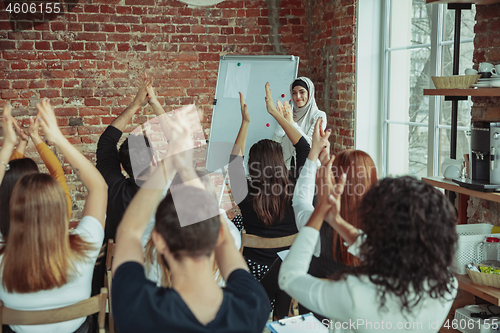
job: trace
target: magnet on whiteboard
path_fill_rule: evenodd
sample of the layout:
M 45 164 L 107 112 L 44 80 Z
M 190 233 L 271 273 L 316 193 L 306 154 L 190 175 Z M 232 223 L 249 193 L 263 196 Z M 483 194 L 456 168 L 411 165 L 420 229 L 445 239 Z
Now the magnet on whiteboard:
M 270 123 L 268 123 L 267 122 L 266 127 L 270 127 Z
M 241 63 L 237 63 L 237 66 L 241 66 Z
M 284 98 L 285 96 L 285 94 L 282 94 L 281 97 Z

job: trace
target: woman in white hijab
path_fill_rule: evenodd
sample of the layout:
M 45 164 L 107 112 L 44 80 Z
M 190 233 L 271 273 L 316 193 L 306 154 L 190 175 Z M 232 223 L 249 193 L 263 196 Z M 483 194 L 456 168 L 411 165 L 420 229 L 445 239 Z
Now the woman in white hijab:
M 311 140 L 316 122 L 320 116 L 323 120 L 322 125 L 323 131 L 326 127 L 326 113 L 318 109 L 315 99 L 315 90 L 314 85 L 310 79 L 306 77 L 298 77 L 290 86 L 290 91 L 292 96 L 293 116 L 294 125 L 309 143 L 311 146 Z M 283 150 L 284 158 L 286 166 L 290 169 L 292 164 L 291 165 L 292 157 L 295 161 L 295 148 L 289 139 L 285 134 L 284 130 L 278 124 L 274 135 L 273 140 L 281 143 Z

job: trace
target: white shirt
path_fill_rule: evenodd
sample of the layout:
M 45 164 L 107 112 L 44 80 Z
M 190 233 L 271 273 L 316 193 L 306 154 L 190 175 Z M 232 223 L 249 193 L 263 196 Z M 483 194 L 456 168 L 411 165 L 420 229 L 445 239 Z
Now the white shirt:
M 88 259 L 79 261 L 75 263 L 75 276 L 71 278 L 69 282 L 62 287 L 30 293 L 8 293 L 0 282 L 0 298 L 6 307 L 18 310 L 45 310 L 63 307 L 74 304 L 89 298 L 91 293 L 91 284 L 95 263 L 103 242 L 104 236 L 104 230 L 100 222 L 92 216 L 84 216 L 72 234 L 78 234 L 83 240 L 92 244 L 93 250 L 88 253 Z M 83 317 L 78 319 L 60 323 L 41 325 L 34 325 L 10 326 L 16 333 L 64 333 L 73 332 L 79 328 L 87 318 Z M 3 255 L 0 258 L 2 261 Z
M 232 221 L 228 219 L 226 213 L 223 209 L 219 209 L 219 213 L 223 216 L 227 226 L 234 241 L 236 247 L 240 250 L 241 244 L 241 236 L 239 231 Z M 148 279 L 154 282 L 159 286 L 161 286 L 161 282 L 162 274 L 158 269 L 158 264 L 156 260 L 156 255 L 153 256 L 153 261 L 149 267 L 148 273 L 147 275 Z M 153 230 L 156 222 L 155 217 L 156 210 L 155 212 L 153 212 L 149 222 L 142 236 L 141 241 L 144 250 L 150 238 L 152 230 Z M 163 198 L 165 198 L 170 187 L 172 181 L 168 181 L 163 192 Z M 217 279 L 219 272 L 217 271 L 215 279 Z
M 292 202 L 297 228 L 299 231 L 306 225 L 314 210 L 313 201 L 315 190 L 315 179 L 318 166 L 317 162 L 313 162 L 307 158 L 305 163 L 297 180 L 294 191 Z M 319 257 L 321 249 L 320 238 L 315 245 L 314 256 Z
M 455 278 L 452 287 L 453 292 L 445 299 L 435 299 L 424 296 L 420 301 L 405 318 L 401 312 L 401 304 L 399 298 L 390 293 L 386 294 L 385 308 L 379 308 L 380 299 L 376 287 L 367 276 L 356 277 L 350 275 L 344 280 L 336 281 L 319 279 L 307 274 L 314 247 L 319 237 L 319 231 L 309 227 L 304 227 L 294 242 L 286 259 L 282 264 L 279 275 L 279 284 L 282 289 L 312 311 L 332 319 L 328 324 L 331 332 L 437 332 L 446 318 L 456 295 L 458 284 Z M 411 328 L 405 330 L 405 325 Z

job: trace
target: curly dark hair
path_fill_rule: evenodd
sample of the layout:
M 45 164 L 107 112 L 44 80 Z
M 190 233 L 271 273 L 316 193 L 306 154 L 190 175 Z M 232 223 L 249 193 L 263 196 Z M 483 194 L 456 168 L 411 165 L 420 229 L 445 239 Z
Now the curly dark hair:
M 413 307 L 417 305 L 426 294 L 432 298 L 444 298 L 451 295 L 453 288 L 453 276 L 448 269 L 452 263 L 458 238 L 455 226 L 457 217 L 455 209 L 447 198 L 432 186 L 409 176 L 397 178 L 385 178 L 367 192 L 362 200 L 359 214 L 366 238 L 360 249 L 360 255 L 363 261 L 359 267 L 348 267 L 332 278 L 336 281 L 349 275 L 367 275 L 372 283 L 376 285 L 380 298 L 380 308 L 384 307 L 387 293 L 391 293 L 401 299 L 401 312 L 411 313 Z

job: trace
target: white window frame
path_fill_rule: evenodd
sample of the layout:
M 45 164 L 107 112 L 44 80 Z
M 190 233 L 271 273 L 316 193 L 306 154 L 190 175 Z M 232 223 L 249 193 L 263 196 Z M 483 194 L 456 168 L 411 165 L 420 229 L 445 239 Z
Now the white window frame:
M 439 76 L 442 70 L 441 66 L 442 52 L 443 46 L 453 44 L 453 41 L 442 41 L 445 14 L 444 13 L 445 5 L 431 4 L 431 11 L 432 24 L 431 37 L 431 44 L 425 44 L 413 45 L 402 47 L 389 47 L 390 38 L 389 34 L 390 28 L 390 8 L 391 0 L 383 0 L 384 19 L 383 22 L 383 46 L 382 93 L 382 161 L 381 176 L 387 176 L 388 156 L 388 130 L 389 124 L 393 124 L 428 127 L 428 139 L 427 176 L 437 176 L 439 168 L 440 132 L 441 129 L 451 129 L 451 125 L 443 125 L 439 124 L 441 96 L 429 96 L 429 119 L 427 124 L 412 122 L 406 122 L 391 120 L 388 119 L 389 106 L 388 102 L 389 98 L 389 67 L 390 51 L 407 50 L 430 47 L 431 55 L 431 76 Z M 473 39 L 463 39 L 460 44 L 473 42 Z M 469 127 L 459 126 L 457 130 L 468 131 Z

